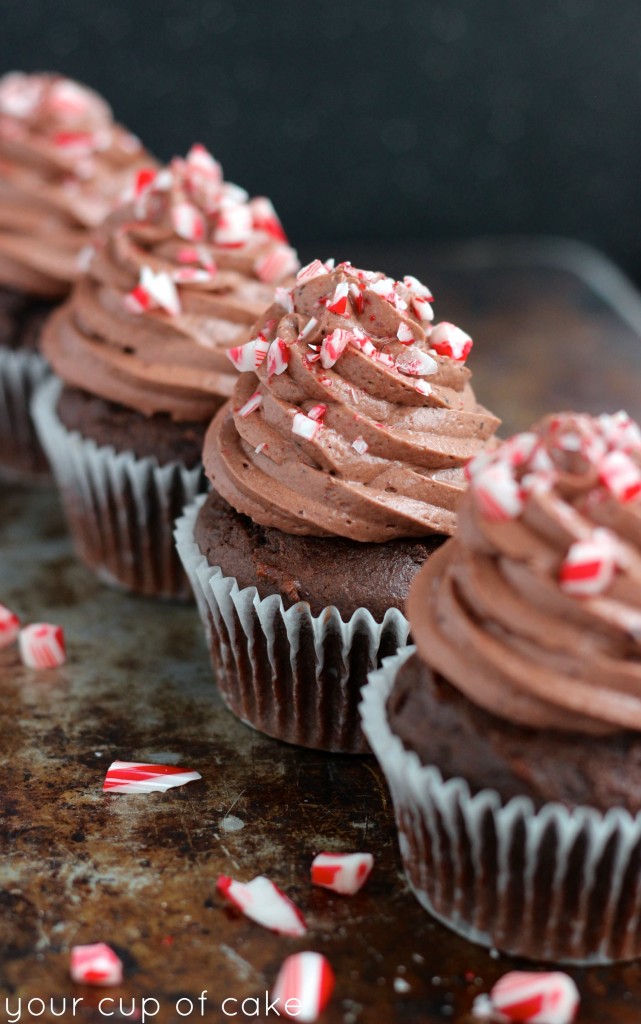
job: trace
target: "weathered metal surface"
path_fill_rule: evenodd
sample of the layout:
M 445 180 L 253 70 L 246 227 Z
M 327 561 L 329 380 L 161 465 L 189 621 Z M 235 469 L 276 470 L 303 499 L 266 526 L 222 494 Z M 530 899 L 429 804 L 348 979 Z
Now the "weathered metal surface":
M 224 710 L 215 694 L 196 610 L 131 598 L 103 588 L 73 557 L 54 494 L 5 486 L 0 493 L 0 598 L 28 620 L 51 620 L 64 625 L 71 657 L 63 670 L 35 673 L 21 669 L 13 653 L 0 657 L 1 841 L 0 881 L 1 1021 L 141 1021 L 142 997 L 159 1000 L 160 1010 L 147 1001 L 147 1019 L 164 1022 L 265 1019 L 264 998 L 284 957 L 296 949 L 314 948 L 327 954 L 337 974 L 336 992 L 323 1020 L 330 1024 L 422 1024 L 447 1020 L 466 1021 L 473 997 L 514 964 L 458 939 L 426 915 L 407 890 L 400 867 L 390 801 L 374 760 L 331 756 L 287 747 L 251 732 Z M 437 314 L 471 329 L 477 343 L 472 361 L 478 394 L 515 429 L 543 411 L 574 405 L 595 410 L 624 406 L 641 416 L 641 301 L 591 257 L 581 261 L 566 250 L 516 252 L 495 246 L 437 254 L 406 251 L 368 255 L 394 273 L 409 269 L 428 281 L 437 295 Z M 305 911 L 311 931 L 303 941 L 274 936 L 225 907 L 214 891 L 219 872 L 246 879 L 265 872 L 285 889 Z M 636 1024 L 641 1016 L 641 975 L 638 963 L 610 969 L 573 971 L 582 994 L 581 1024 Z M 199 769 L 204 781 L 160 795 L 104 796 L 100 785 L 112 759 L 175 762 Z M 377 857 L 373 875 L 362 893 L 346 899 L 309 886 L 307 879 L 312 855 L 323 848 L 369 850 Z M 70 945 L 103 940 L 113 944 L 126 964 L 123 988 L 98 992 L 72 985 L 67 975 Z M 31 999 L 56 1000 L 42 1015 Z M 249 1002 L 241 1012 L 240 1000 L 258 998 L 260 1013 Z M 204 1017 L 198 996 L 207 991 Z M 72 1013 L 71 997 L 83 999 Z

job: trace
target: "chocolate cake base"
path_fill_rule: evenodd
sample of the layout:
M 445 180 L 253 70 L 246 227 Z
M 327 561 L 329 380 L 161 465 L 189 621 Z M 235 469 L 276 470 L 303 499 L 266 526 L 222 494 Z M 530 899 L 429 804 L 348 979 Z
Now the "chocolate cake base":
M 38 343 L 43 324 L 57 303 L 31 296 L 6 287 L 0 287 L 0 474 L 11 479 L 46 479 L 49 474 L 48 462 L 38 440 L 30 412 L 30 404 L 34 391 L 47 374 L 47 365 L 38 352 Z
M 498 792 L 504 802 L 516 796 L 528 796 L 537 808 L 551 802 L 559 802 L 569 807 L 588 806 L 604 811 L 614 807 L 624 808 L 634 815 L 641 810 L 641 735 L 630 731 L 603 737 L 532 729 L 512 724 L 475 705 L 442 677 L 436 674 L 415 654 L 399 670 L 388 702 L 389 726 L 407 749 L 415 752 L 423 764 L 437 766 L 444 778 L 464 778 L 473 794 L 487 788 Z
M 401 612 L 409 586 L 424 559 L 445 540 L 441 537 L 364 544 L 342 539 L 293 536 L 256 525 L 213 492 L 206 499 L 184 544 L 178 543 L 197 595 L 207 630 L 212 661 L 221 695 L 234 714 L 263 733 L 304 747 L 361 754 L 368 751 L 358 713 L 360 693 L 369 672 L 407 640 L 408 624 Z

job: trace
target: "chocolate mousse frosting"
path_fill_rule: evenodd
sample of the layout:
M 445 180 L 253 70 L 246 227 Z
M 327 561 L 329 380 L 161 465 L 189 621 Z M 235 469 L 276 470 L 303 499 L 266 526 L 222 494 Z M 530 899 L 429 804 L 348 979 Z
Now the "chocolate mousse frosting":
M 116 210 L 97 230 L 84 272 L 67 303 L 52 317 L 44 336 L 43 351 L 57 373 L 68 384 L 148 416 L 165 413 L 177 421 L 207 421 L 232 391 L 236 376 L 225 353 L 228 348 L 248 341 L 252 323 L 273 300 L 275 285 L 295 272 L 299 263 L 267 198 L 250 199 L 244 190 L 223 180 L 221 167 L 201 145 L 195 145 L 185 159 L 176 158 L 163 170 L 140 172 L 130 201 Z
M 595 418 L 569 413 L 544 419 L 529 432 L 514 436 L 495 451 L 483 453 L 469 465 L 470 489 L 460 507 L 458 535 L 431 557 L 414 580 L 408 603 L 408 615 L 420 658 L 476 705 L 513 724 L 587 734 L 607 734 L 641 728 L 641 430 L 624 412 Z
M 64 296 L 79 273 L 77 255 L 86 243 L 88 232 L 101 222 L 115 204 L 138 167 L 154 162 L 135 137 L 114 121 L 109 105 L 93 91 L 62 76 L 51 74 L 25 74 L 13 72 L 0 79 L 0 283 L 12 289 L 51 299 Z
M 383 542 L 394 538 L 453 533 L 457 506 L 466 484 L 463 466 L 487 444 L 499 421 L 476 401 L 464 361 L 472 345 L 468 336 L 451 324 L 431 325 L 431 292 L 409 275 L 400 283 L 380 274 L 317 260 L 300 271 L 293 290 L 278 289 L 276 301 L 257 322 L 251 341 L 228 354 L 241 373 L 231 402 L 219 412 L 206 435 L 204 464 L 216 490 L 236 509 L 260 525 L 299 535 L 344 537 L 361 542 Z

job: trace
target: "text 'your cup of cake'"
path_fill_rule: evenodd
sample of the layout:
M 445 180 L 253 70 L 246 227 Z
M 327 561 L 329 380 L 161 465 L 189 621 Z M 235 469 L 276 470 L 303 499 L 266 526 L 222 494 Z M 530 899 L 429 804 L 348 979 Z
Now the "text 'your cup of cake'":
M 204 465 L 214 491 L 189 509 L 177 528 L 178 549 L 189 574 L 206 627 L 219 687 L 228 706 L 243 720 L 271 736 L 312 747 L 357 753 L 366 749 L 356 710 L 367 671 L 407 640 L 408 625 L 402 611 L 411 580 L 422 563 L 455 530 L 457 505 L 466 485 L 464 466 L 491 439 L 499 421 L 476 401 L 465 362 L 472 340 L 454 324 L 433 324 L 430 291 L 412 276 L 398 282 L 382 274 L 317 260 L 300 271 L 293 289 L 279 288 L 276 300 L 254 327 L 252 340 L 228 353 L 241 374 L 230 402 L 218 412 L 205 438 Z
M 431 912 L 469 940 L 534 959 L 583 963 L 604 963 L 641 956 L 641 430 L 625 413 L 597 417 L 569 413 L 550 417 L 469 464 L 470 488 L 460 507 L 458 535 L 439 550 L 416 577 L 407 605 L 415 647 L 406 648 L 372 675 L 363 693 L 363 727 L 388 780 L 394 803 L 405 870 L 418 899 Z
M 27 477 L 45 474 L 48 466 L 31 421 L 29 406 L 32 393 L 47 374 L 46 364 L 40 353 L 40 332 L 47 315 L 66 297 L 80 272 L 79 257 L 92 231 L 116 205 L 138 168 L 153 161 L 137 139 L 114 121 L 109 105 L 89 88 L 56 74 L 25 74 L 13 72 L 0 79 L 0 473 L 6 476 Z
M 272 302 L 276 284 L 294 274 L 299 264 L 268 199 L 250 199 L 245 190 L 223 180 L 221 167 L 201 145 L 195 145 L 185 159 L 175 158 L 167 168 L 140 172 L 130 201 L 113 213 L 95 234 L 84 271 L 67 303 L 48 321 L 42 347 L 57 376 L 37 393 L 33 414 L 58 482 L 78 554 L 105 581 L 148 596 L 185 597 L 192 594 L 175 552 L 172 531 L 175 518 L 196 494 L 206 489 L 201 463 L 202 439 L 211 417 L 232 392 L 235 374 L 225 354 L 228 348 L 248 341 L 253 320 Z

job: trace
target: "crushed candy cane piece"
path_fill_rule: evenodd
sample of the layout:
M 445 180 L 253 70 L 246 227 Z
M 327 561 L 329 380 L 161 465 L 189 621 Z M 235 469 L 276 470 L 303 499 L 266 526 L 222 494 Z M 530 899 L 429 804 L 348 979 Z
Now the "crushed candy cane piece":
M 313 330 L 318 324 L 318 319 L 311 317 L 298 336 L 298 340 L 304 340 Z
M 227 357 L 239 372 L 247 372 L 257 369 L 263 362 L 270 348 L 270 344 L 263 335 L 259 335 L 258 337 L 247 342 L 240 346 L 236 346 L 226 350 Z
M 256 197 L 249 201 L 249 206 L 252 216 L 252 220 L 254 229 L 262 231 L 279 241 L 287 243 L 287 238 L 280 220 L 277 215 L 272 203 L 267 197 Z
M 329 312 L 339 315 L 348 316 L 349 312 L 347 309 L 347 302 L 349 287 L 348 282 L 343 281 L 337 285 L 333 296 L 326 307 Z
M 328 1003 L 334 990 L 335 979 L 333 971 L 325 956 L 316 952 L 306 951 L 291 955 L 283 963 L 270 995 L 278 1002 L 278 1010 L 290 1019 L 310 1024 L 316 1021 Z
M 134 794 L 158 792 L 163 792 L 171 788 L 178 787 L 203 778 L 198 772 L 180 767 L 134 762 L 113 761 L 108 770 L 103 785 L 103 791 L 112 793 L 127 794 Z
M 415 390 L 424 396 L 427 397 L 432 394 L 432 385 L 425 381 L 421 380 L 414 381 L 414 386 Z
M 0 649 L 6 648 L 14 643 L 20 632 L 20 621 L 17 615 L 4 605 L 0 604 Z
M 327 404 L 319 403 L 310 408 L 307 413 L 307 416 L 312 419 L 321 422 L 327 411 Z
M 409 325 L 405 323 L 401 323 L 398 328 L 397 335 L 398 340 L 403 344 L 408 345 L 412 344 L 417 340 L 414 336 L 413 332 Z
M 364 454 L 368 451 L 369 447 L 368 443 L 361 437 L 359 436 L 352 442 L 352 446 L 360 455 Z
M 321 425 L 320 421 L 312 419 L 303 413 L 296 413 L 293 418 L 292 427 L 292 432 L 297 435 L 309 440 L 313 439 Z
M 257 390 L 238 411 L 238 415 L 243 418 L 248 416 L 259 408 L 263 401 L 262 394 Z
M 196 142 L 190 149 L 186 157 L 186 162 L 190 169 L 199 173 L 216 183 L 221 183 L 223 175 L 221 165 L 209 152 L 204 145 Z
M 432 305 L 433 301 L 433 296 L 430 290 L 417 279 L 410 275 L 406 275 L 403 279 L 403 283 L 410 292 L 411 296 L 411 304 L 413 311 L 420 321 L 424 322 L 433 320 L 434 314 Z
M 294 305 L 293 296 L 291 290 L 283 287 L 276 287 L 274 295 L 274 301 L 280 305 L 287 313 L 292 313 L 294 310 Z
M 280 934 L 300 937 L 306 933 L 307 927 L 302 913 L 283 891 L 265 876 L 257 876 L 248 883 L 238 882 L 227 876 L 219 876 L 216 887 L 218 892 L 232 903 L 246 916 L 260 925 Z
M 296 276 L 296 280 L 299 285 L 309 281 L 318 276 L 323 275 L 327 275 L 329 271 L 327 267 L 317 259 L 316 259 L 299 270 Z
M 123 980 L 123 966 L 121 961 L 114 951 L 107 945 L 103 943 L 92 944 L 72 947 L 70 958 L 70 976 L 74 983 L 101 986 L 120 985 Z
M 352 338 L 352 332 L 342 329 L 336 329 L 324 338 L 321 345 L 320 356 L 322 366 L 326 369 L 331 368 L 337 361 L 343 353 Z
M 584 597 L 595 596 L 606 591 L 613 581 L 616 569 L 616 538 L 608 530 L 596 528 L 590 539 L 577 541 L 571 545 L 561 566 L 559 577 L 560 587 L 564 592 L 573 596 Z
M 354 307 L 357 314 L 362 314 L 364 310 L 364 296 L 363 292 L 359 286 L 352 282 L 349 286 L 349 293 L 351 296 Z
M 171 213 L 172 224 L 175 231 L 178 236 L 186 240 L 194 242 L 202 241 L 205 237 L 205 221 L 198 209 L 190 203 L 184 202 L 180 202 L 172 206 Z
M 334 853 L 324 852 L 317 855 L 312 862 L 311 873 L 312 884 L 326 888 L 342 894 L 353 894 L 359 891 L 367 880 L 372 870 L 374 862 L 373 856 L 368 853 Z
M 66 660 L 65 643 L 63 629 L 57 625 L 45 623 L 36 623 L 27 626 L 20 630 L 18 637 L 20 656 L 24 665 L 34 669 L 55 668 L 64 664 Z
M 135 176 L 133 184 L 133 192 L 135 197 L 140 196 L 149 186 L 153 184 L 157 176 L 157 170 L 153 168 L 141 168 Z
M 497 522 L 504 522 L 518 517 L 523 510 L 523 500 L 519 486 L 507 464 L 502 462 L 493 462 L 479 467 L 475 458 L 469 466 L 472 484 L 472 490 L 476 504 L 482 516 L 490 521 Z
M 282 280 L 295 272 L 298 266 L 297 252 L 287 245 L 283 244 L 275 247 L 256 261 L 255 266 L 255 271 L 258 278 L 265 283 L 273 283 Z
M 267 355 L 267 369 L 268 377 L 281 374 L 286 370 L 289 363 L 290 355 L 290 349 L 286 342 L 280 338 L 276 338 L 270 345 Z
M 475 1001 L 472 1012 L 477 1018 L 493 1018 L 521 1024 L 573 1024 L 580 1002 L 579 992 L 573 980 L 566 974 L 558 971 L 541 973 L 513 971 L 500 978 L 492 988 L 489 997 L 481 996 Z
M 130 312 L 137 313 L 143 313 L 155 308 L 160 308 L 172 315 L 178 315 L 181 311 L 180 300 L 174 282 L 168 273 L 161 271 L 156 273 L 148 266 L 143 266 L 140 275 L 140 284 L 125 297 L 125 305 Z
M 639 467 L 623 450 L 613 450 L 604 456 L 599 467 L 599 477 L 601 481 L 617 500 L 625 503 L 637 498 L 641 492 L 641 471 Z
M 223 208 L 220 212 L 213 236 L 215 243 L 222 247 L 239 247 L 245 245 L 250 239 L 252 232 L 252 217 L 249 206 L 238 203 Z
M 441 322 L 432 328 L 429 338 L 430 347 L 440 355 L 447 356 L 462 362 L 466 360 L 473 346 L 473 342 L 469 335 L 453 324 L 446 322 Z
M 410 351 L 410 350 L 402 352 L 397 356 L 393 364 L 399 372 L 409 375 L 422 376 L 428 376 L 438 371 L 438 365 L 434 359 L 426 353 L 418 349 Z M 379 357 L 385 356 L 385 353 L 379 353 Z

